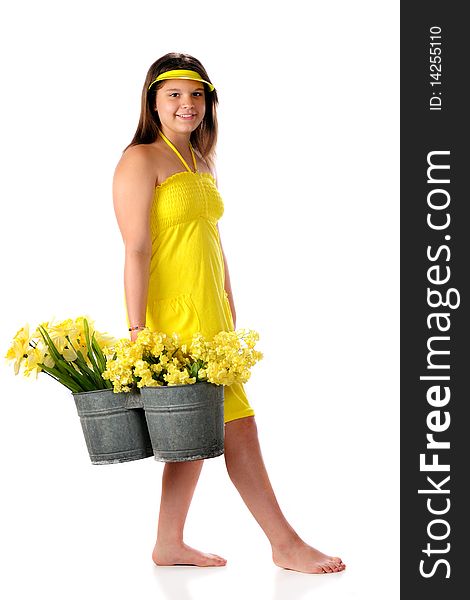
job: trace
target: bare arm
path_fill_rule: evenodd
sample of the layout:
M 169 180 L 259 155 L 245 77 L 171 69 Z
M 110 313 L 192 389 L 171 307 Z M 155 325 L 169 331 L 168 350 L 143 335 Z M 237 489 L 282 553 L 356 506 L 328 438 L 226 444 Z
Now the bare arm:
M 224 286 L 225 290 L 227 293 L 231 310 L 235 328 L 236 328 L 236 313 L 234 303 L 232 290 L 231 286 L 230 277 L 227 261 L 222 245 L 219 228 L 217 223 L 217 227 L 219 234 L 219 238 L 222 250 L 223 257 L 224 261 L 225 279 Z
M 154 164 L 148 150 L 141 146 L 133 146 L 126 151 L 121 158 L 115 170 L 113 181 L 113 203 L 116 216 L 125 247 L 124 284 L 127 309 L 128 326 L 145 325 L 148 289 L 150 262 L 152 246 L 150 230 L 150 210 L 154 194 L 155 180 Z M 131 339 L 135 339 L 140 331 L 132 331 Z

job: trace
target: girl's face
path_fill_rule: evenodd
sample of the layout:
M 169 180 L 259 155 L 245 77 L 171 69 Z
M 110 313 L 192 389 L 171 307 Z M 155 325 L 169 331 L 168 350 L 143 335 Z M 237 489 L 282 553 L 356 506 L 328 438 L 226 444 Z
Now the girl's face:
M 161 88 L 157 90 L 156 99 L 156 107 L 161 123 L 170 130 L 176 133 L 190 133 L 196 129 L 203 120 L 205 113 L 205 91 L 202 83 L 195 81 L 183 79 L 172 79 L 165 80 Z

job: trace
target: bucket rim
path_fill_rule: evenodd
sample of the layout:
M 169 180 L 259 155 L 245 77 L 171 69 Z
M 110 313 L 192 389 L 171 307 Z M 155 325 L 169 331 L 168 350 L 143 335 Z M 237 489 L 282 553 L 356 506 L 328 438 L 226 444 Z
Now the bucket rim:
M 163 385 L 151 386 L 143 386 L 138 390 L 149 389 L 158 389 L 165 388 L 163 389 L 174 388 L 179 388 L 183 387 L 185 388 L 198 385 L 205 384 L 218 387 L 224 387 L 223 385 L 210 382 L 206 381 L 201 381 L 190 384 Z
M 144 389 L 158 389 L 162 388 L 166 389 L 171 388 L 186 388 L 190 386 L 203 385 L 208 385 L 218 387 L 225 387 L 224 385 L 206 381 L 200 381 L 190 384 L 162 385 L 137 387 L 132 389 L 128 391 L 114 392 L 113 387 L 109 388 L 90 390 L 78 392 L 71 392 L 73 396 L 77 396 L 97 393 L 104 392 L 111 392 L 116 395 L 123 394 L 125 395 L 138 394 Z
M 90 390 L 78 392 L 71 392 L 73 396 L 92 394 L 103 392 L 111 392 L 116 395 L 123 394 L 129 394 L 132 392 L 114 392 L 114 388 L 106 388 L 102 389 Z

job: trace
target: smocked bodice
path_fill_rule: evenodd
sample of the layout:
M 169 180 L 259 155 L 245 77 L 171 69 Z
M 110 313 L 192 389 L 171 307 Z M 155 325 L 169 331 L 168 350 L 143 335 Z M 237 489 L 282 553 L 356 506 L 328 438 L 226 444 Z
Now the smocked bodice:
M 153 239 L 157 238 L 162 232 L 171 227 L 199 219 L 206 219 L 215 225 L 224 213 L 224 207 L 222 199 L 217 189 L 213 176 L 209 173 L 195 173 L 191 171 L 183 171 L 170 176 L 161 184 L 155 188 L 155 194 L 150 217 L 150 226 Z

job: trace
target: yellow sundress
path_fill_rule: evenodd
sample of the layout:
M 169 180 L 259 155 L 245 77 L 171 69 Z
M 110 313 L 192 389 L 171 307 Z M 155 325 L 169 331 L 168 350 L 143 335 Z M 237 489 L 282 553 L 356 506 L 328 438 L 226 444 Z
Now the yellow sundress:
M 152 247 L 146 315 L 146 324 L 151 330 L 171 334 L 177 331 L 182 344 L 190 343 L 193 333 L 200 331 L 208 340 L 220 331 L 234 331 L 234 325 L 227 293 L 224 287 L 225 275 L 223 255 L 217 225 L 224 212 L 224 204 L 216 186 L 214 177 L 210 173 L 199 172 L 193 150 L 190 145 L 194 167 L 193 172 L 172 143 L 159 131 L 160 136 L 178 156 L 186 170 L 173 174 L 156 187 L 150 214 L 150 227 L 152 239 Z M 247 399 L 243 384 L 234 384 L 224 387 L 224 423 L 256 414 Z M 127 323 L 130 327 L 126 306 Z

